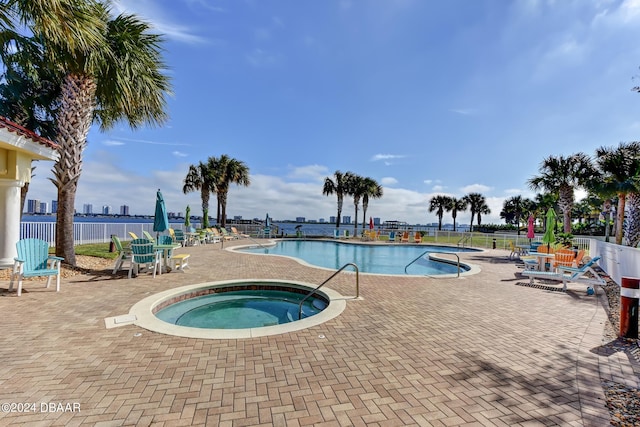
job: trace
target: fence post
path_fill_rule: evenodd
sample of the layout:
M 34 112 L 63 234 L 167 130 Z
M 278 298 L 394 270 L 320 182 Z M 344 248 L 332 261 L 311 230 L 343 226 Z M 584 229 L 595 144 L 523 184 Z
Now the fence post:
M 622 277 L 621 281 L 620 298 L 620 337 L 638 339 L 638 311 L 640 292 L 640 278 L 626 277 Z

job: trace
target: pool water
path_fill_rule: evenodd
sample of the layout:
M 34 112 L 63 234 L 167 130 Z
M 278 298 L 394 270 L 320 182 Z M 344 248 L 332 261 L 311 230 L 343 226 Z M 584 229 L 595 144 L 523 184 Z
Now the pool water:
M 455 264 L 430 260 L 427 253 L 421 257 L 425 252 L 446 252 L 451 253 L 467 251 L 477 251 L 473 249 L 430 245 L 391 244 L 385 245 L 375 244 L 356 244 L 327 241 L 299 240 L 281 240 L 276 242 L 275 246 L 242 248 L 238 249 L 244 252 L 288 256 L 298 258 L 312 265 L 333 269 L 338 269 L 348 263 L 354 263 L 359 267 L 359 272 L 396 275 L 428 275 L 453 274 L 457 273 L 456 257 L 442 256 L 447 259 L 451 259 Z M 409 266 L 405 274 L 405 267 L 419 257 L 420 259 Z M 461 264 L 461 270 L 466 271 L 468 267 Z
M 239 329 L 278 325 L 298 321 L 299 303 L 306 295 L 294 292 L 275 290 L 242 290 L 214 293 L 189 299 L 175 303 L 157 312 L 155 316 L 164 321 L 175 325 L 199 328 L 224 329 Z M 304 301 L 302 308 L 302 318 L 313 316 L 326 308 L 327 304 L 324 300 L 313 296 Z

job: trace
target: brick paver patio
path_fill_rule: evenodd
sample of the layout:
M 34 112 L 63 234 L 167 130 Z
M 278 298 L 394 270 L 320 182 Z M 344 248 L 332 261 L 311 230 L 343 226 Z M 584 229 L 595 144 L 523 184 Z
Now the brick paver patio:
M 520 269 L 500 250 L 461 254 L 463 261 L 481 266 L 481 273 L 461 278 L 396 277 L 360 275 L 361 300 L 350 300 L 341 316 L 310 329 L 262 338 L 235 340 L 201 340 L 162 335 L 130 325 L 106 329 L 104 318 L 127 314 L 132 305 L 151 294 L 182 285 L 238 278 L 288 279 L 318 284 L 330 275 L 329 271 L 305 266 L 291 259 L 232 253 L 213 245 L 180 249 L 191 254 L 187 273 L 168 273 L 154 279 L 148 274 L 129 280 L 124 272 L 112 277 L 110 271 L 64 279 L 60 293 L 45 289 L 43 282 L 25 283 L 26 292 L 20 297 L 7 293 L 8 282 L 0 282 L 0 310 L 3 332 L 0 341 L 0 403 L 29 404 L 24 413 L 0 411 L 0 425 L 113 425 L 203 425 L 240 426 L 351 425 L 502 426 L 525 425 L 601 426 L 610 424 L 600 379 L 638 382 L 633 363 L 625 354 L 601 352 L 605 322 L 604 296 L 587 296 L 585 286 L 570 285 L 567 293 L 522 286 L 527 280 L 515 275 Z M 341 274 L 327 286 L 348 297 L 355 293 L 354 274 Z

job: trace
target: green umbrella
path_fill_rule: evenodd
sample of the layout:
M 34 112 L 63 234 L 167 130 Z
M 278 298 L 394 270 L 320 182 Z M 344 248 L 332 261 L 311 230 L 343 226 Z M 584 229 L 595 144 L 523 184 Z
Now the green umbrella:
M 190 227 L 190 208 L 188 204 L 185 211 L 185 219 L 184 223 L 185 227 Z
M 556 240 L 554 232 L 556 220 L 557 216 L 553 208 L 549 208 L 549 209 L 546 215 L 546 230 L 544 235 L 542 239 L 542 242 L 547 244 L 548 249 L 551 244 L 555 243 Z
M 165 203 L 162 195 L 159 188 L 157 194 L 153 229 L 156 233 L 156 240 L 159 233 L 163 232 L 169 228 L 169 224 L 166 209 Z

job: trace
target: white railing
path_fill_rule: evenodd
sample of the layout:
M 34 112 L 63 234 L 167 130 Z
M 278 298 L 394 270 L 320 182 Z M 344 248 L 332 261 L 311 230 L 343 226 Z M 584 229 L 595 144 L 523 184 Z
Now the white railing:
M 602 256 L 598 264 L 619 286 L 623 277 L 640 277 L 640 249 L 601 241 L 595 239 L 591 239 L 591 245 L 590 256 Z

